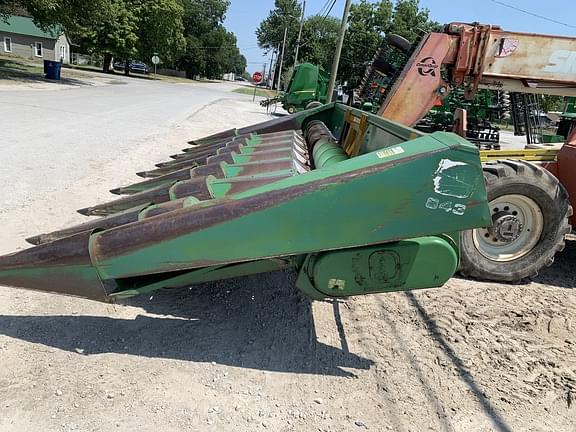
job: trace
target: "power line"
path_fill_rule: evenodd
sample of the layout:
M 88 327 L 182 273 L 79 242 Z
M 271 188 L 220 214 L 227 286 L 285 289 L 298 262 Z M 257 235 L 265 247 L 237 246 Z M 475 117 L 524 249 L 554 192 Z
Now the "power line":
M 227 45 L 223 45 L 219 46 L 196 46 L 192 48 L 203 49 L 221 49 L 236 48 L 240 49 L 241 48 L 237 46 Z
M 331 0 L 327 0 L 323 6 L 317 14 L 318 15 L 323 15 L 325 11 L 325 9 L 326 11 Z
M 241 50 L 260 49 L 262 49 L 258 46 L 246 46 L 248 47 L 229 45 L 222 45 L 220 46 L 196 46 L 193 48 L 202 49 L 220 49 L 237 48 Z
M 499 0 L 489 0 L 493 2 L 500 5 L 532 16 L 541 19 L 557 24 L 565 26 L 571 28 L 576 29 L 576 26 L 563 22 L 559 21 L 555 19 L 534 13 L 506 3 Z
M 320 24 L 324 23 L 327 19 L 330 13 L 335 5 L 337 1 L 338 0 L 333 0 L 331 5 L 326 13 L 323 17 L 321 21 L 320 20 Z
M 324 16 L 323 22 L 325 20 L 326 20 L 336 3 L 337 0 L 333 0 L 333 1 L 330 7 Z
M 328 17 L 335 5 L 337 1 L 338 0 L 327 0 L 319 11 L 316 15 L 318 16 L 322 16 L 322 21 L 321 19 L 320 23 L 323 23 Z M 300 47 L 302 47 L 306 45 L 311 42 L 312 42 L 312 38 L 308 40 L 304 40 L 300 45 Z M 275 45 L 276 44 L 281 43 L 281 41 L 277 41 L 279 42 L 270 43 L 270 45 Z M 273 46 L 269 48 L 260 48 L 263 49 L 274 49 L 274 47 Z M 329 3 L 332 2 L 331 4 Z
M 327 19 L 330 13 L 335 5 L 337 1 L 338 0 L 333 0 L 331 5 L 327 11 L 322 17 L 322 18 L 319 23 L 319 25 L 323 24 Z M 313 39 L 307 39 L 309 40 L 304 40 L 300 45 L 300 47 L 302 47 L 313 41 Z M 317 15 L 321 15 L 320 13 Z M 326 6 L 328 3 L 327 1 Z

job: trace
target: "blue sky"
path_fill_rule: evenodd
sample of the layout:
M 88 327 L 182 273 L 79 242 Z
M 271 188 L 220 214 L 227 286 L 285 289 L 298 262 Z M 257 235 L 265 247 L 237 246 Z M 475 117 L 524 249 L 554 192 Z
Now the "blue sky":
M 506 30 L 550 34 L 557 34 L 571 36 L 576 36 L 576 0 L 501 0 L 502 2 L 548 18 L 569 24 L 574 27 L 569 27 L 558 24 L 517 11 L 501 5 L 495 0 L 420 0 L 421 6 L 428 8 L 432 19 L 441 23 L 446 23 L 455 21 L 466 22 L 476 21 L 488 24 L 497 24 Z M 263 52 L 257 46 L 255 31 L 261 21 L 266 18 L 270 11 L 274 6 L 274 0 L 231 0 L 231 4 L 225 23 L 228 30 L 234 32 L 238 39 L 238 45 L 248 61 L 248 71 L 262 70 L 263 63 L 270 57 L 264 57 Z M 307 0 L 306 16 L 317 14 L 325 4 L 327 0 Z M 332 12 L 334 16 L 341 17 L 345 0 L 338 0 Z

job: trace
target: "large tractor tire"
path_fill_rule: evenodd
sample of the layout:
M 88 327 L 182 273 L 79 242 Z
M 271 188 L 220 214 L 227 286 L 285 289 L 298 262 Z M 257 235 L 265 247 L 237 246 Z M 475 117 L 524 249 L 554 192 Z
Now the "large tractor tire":
M 316 108 L 323 106 L 323 105 L 321 102 L 317 101 L 309 101 L 305 107 L 306 110 Z
M 412 50 L 412 43 L 410 42 L 406 39 L 396 34 L 390 34 L 386 35 L 386 41 L 387 41 L 389 45 L 393 46 L 407 54 Z
M 389 77 L 390 77 L 397 73 L 398 72 L 396 67 L 385 60 L 381 58 L 377 58 L 373 63 L 372 65 L 373 69 Z
M 555 254 L 564 248 L 566 234 L 570 233 L 569 217 L 573 214 L 565 189 L 553 175 L 540 166 L 524 161 L 503 160 L 484 164 L 484 175 L 493 224 L 491 228 L 466 231 L 461 234 L 461 257 L 460 272 L 465 276 L 485 280 L 516 282 L 536 276 L 541 269 L 553 263 Z

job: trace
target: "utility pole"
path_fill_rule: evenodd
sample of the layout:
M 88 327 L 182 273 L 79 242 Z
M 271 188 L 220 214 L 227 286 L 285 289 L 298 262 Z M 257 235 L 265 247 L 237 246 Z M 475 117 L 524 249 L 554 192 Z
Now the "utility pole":
M 305 12 L 306 4 L 306 0 L 303 0 L 302 12 L 301 17 L 299 32 L 297 40 L 296 47 L 294 65 L 296 67 L 298 63 L 299 48 L 300 46 L 301 39 L 304 21 Z
M 275 83 L 276 77 L 276 72 L 278 65 L 278 60 L 280 48 L 280 44 L 278 44 L 273 53 L 274 65 L 272 69 L 272 61 L 271 64 L 271 68 L 269 73 L 272 75 L 271 90 L 274 90 Z M 274 60 L 274 56 L 275 54 L 276 58 Z
M 286 23 L 284 34 L 282 49 L 281 53 L 280 64 L 279 75 L 278 77 L 277 90 L 280 90 L 280 88 L 282 73 L 283 62 L 285 49 L 287 34 L 288 26 Z
M 274 57 L 276 50 L 276 48 L 275 47 L 272 51 L 272 53 L 270 61 L 269 71 L 268 76 L 267 83 L 270 87 L 270 89 L 273 89 L 274 79 L 274 77 L 272 73 L 272 68 Z
M 334 91 L 336 78 L 339 66 L 340 57 L 342 49 L 344 39 L 348 23 L 348 18 L 352 0 L 346 0 L 346 2 L 342 19 L 341 26 L 339 31 L 336 49 L 331 71 L 331 74 L 328 89 L 327 99 L 327 103 L 330 103 L 332 100 L 332 96 Z

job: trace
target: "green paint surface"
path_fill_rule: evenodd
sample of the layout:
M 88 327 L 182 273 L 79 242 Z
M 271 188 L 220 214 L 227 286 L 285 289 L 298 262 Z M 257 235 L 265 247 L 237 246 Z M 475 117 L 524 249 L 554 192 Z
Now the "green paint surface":
M 436 287 L 445 283 L 456 272 L 458 265 L 458 248 L 448 240 L 440 237 L 422 237 L 409 240 L 368 247 L 348 249 L 323 253 L 310 257 L 304 265 L 298 278 L 298 287 L 313 298 L 334 297 L 342 297 L 372 293 Z
M 204 202 L 188 209 L 175 211 L 164 216 L 177 225 L 185 218 L 193 218 L 195 209 L 207 206 L 217 206 L 229 216 L 225 221 L 196 231 L 186 232 L 172 238 L 167 233 L 165 241 L 143 246 L 127 253 L 94 261 L 104 279 L 203 267 L 207 261 L 214 265 L 272 257 L 303 254 L 325 250 L 376 244 L 437 233 L 458 231 L 469 228 L 489 225 L 490 221 L 478 152 L 475 148 L 447 133 L 446 139 L 455 146 L 451 148 L 432 135 L 406 143 L 398 154 L 374 152 L 238 194 L 227 199 Z M 467 164 L 472 175 L 470 196 L 465 198 L 447 196 L 435 193 L 434 176 L 443 159 Z M 248 214 L 235 216 L 234 210 L 227 206 L 228 200 L 240 201 L 272 191 L 289 191 L 292 187 L 310 184 L 325 179 L 324 184 L 299 195 L 267 207 L 263 206 Z M 360 168 L 373 168 L 370 173 L 356 174 Z M 109 232 L 94 234 L 105 239 Z M 336 176 L 343 174 L 345 179 L 336 182 Z M 385 169 L 378 167 L 393 163 Z

